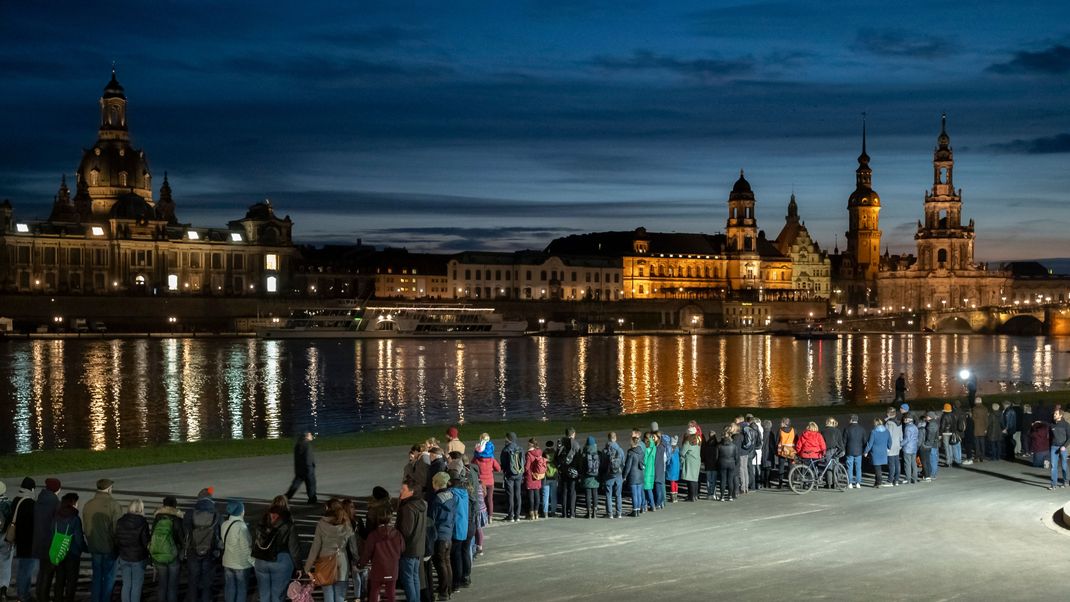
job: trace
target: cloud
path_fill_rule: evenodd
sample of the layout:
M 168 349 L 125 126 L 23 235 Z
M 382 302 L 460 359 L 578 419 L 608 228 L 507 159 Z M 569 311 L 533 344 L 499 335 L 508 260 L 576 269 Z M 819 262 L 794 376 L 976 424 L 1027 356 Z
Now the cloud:
M 914 58 L 921 59 L 934 59 L 943 58 L 956 52 L 956 45 L 952 39 L 946 36 L 931 35 L 895 29 L 880 29 L 864 28 L 859 30 L 855 42 L 850 46 L 853 50 L 878 56 Z
M 1002 74 L 1023 74 L 1056 75 L 1070 73 L 1070 47 L 1062 44 L 1058 44 L 1037 52 L 1023 51 L 1016 52 L 1011 60 L 1003 63 L 996 63 L 989 66 L 986 71 Z
M 403 246 L 413 251 L 432 252 L 489 251 L 512 251 L 520 249 L 542 249 L 552 240 L 558 237 L 581 232 L 583 230 L 567 227 L 518 227 L 484 228 L 419 227 L 415 228 L 386 228 L 365 231 L 362 235 L 362 242 L 378 246 Z
M 326 31 L 310 36 L 311 40 L 318 41 L 353 49 L 375 49 L 392 48 L 407 42 L 424 40 L 425 32 L 415 29 L 392 26 L 381 26 L 354 29 Z
M 590 64 L 605 71 L 626 72 L 660 71 L 705 81 L 720 81 L 735 76 L 746 75 L 754 71 L 754 60 L 748 57 L 728 60 L 709 58 L 686 59 L 658 54 L 646 49 L 636 49 L 630 56 L 622 57 L 599 55 L 590 60 Z
M 297 80 L 312 84 L 333 84 L 358 83 L 387 78 L 436 78 L 452 74 L 453 68 L 446 65 L 426 63 L 404 63 L 388 60 L 380 60 L 349 56 L 332 56 L 324 54 L 308 54 L 294 57 L 273 57 L 254 55 L 245 55 L 224 60 L 220 66 L 224 72 L 235 72 L 256 77 L 273 77 Z
M 1053 136 L 1032 138 L 1033 139 L 1016 139 L 1009 142 L 989 145 L 994 150 L 1011 153 L 1026 154 L 1049 154 L 1070 152 L 1070 133 L 1061 133 Z

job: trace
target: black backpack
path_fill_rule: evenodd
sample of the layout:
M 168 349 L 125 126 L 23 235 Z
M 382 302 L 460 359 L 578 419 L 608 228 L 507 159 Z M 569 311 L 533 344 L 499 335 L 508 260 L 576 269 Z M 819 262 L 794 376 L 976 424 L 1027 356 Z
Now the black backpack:
M 599 453 L 586 453 L 586 476 L 597 478 L 599 474 L 600 462 Z
M 758 434 L 756 429 L 750 425 L 746 425 L 743 429 L 743 449 L 748 452 L 753 451 L 756 449 L 758 442 Z
M 607 449 L 608 463 L 608 473 L 610 477 L 620 476 L 623 471 L 623 454 L 616 449 L 612 448 Z

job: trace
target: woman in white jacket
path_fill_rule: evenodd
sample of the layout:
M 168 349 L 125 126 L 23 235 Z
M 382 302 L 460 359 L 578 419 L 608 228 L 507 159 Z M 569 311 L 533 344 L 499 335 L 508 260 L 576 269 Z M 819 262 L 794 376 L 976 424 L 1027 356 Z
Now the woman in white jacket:
M 253 560 L 251 554 L 251 538 L 248 527 L 244 520 L 244 504 L 239 500 L 230 500 L 227 506 L 228 519 L 221 525 L 221 533 L 223 550 L 222 563 L 224 570 L 224 602 L 245 602 L 247 598 L 247 584 L 250 571 L 253 566 Z

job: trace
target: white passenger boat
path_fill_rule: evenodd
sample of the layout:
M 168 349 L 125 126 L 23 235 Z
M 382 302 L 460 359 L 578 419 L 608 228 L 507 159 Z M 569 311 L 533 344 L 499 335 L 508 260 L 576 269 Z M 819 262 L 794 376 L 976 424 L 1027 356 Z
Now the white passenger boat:
M 258 337 L 275 339 L 294 338 L 447 338 L 502 337 L 523 335 L 528 326 L 526 321 L 506 320 L 492 308 L 479 308 L 452 304 L 362 305 L 343 304 L 335 306 L 295 309 L 288 318 L 281 318 L 257 329 Z

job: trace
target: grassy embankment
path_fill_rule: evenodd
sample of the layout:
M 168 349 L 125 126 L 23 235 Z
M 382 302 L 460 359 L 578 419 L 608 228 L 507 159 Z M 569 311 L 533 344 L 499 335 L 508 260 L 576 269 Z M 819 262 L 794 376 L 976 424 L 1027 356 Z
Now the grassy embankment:
M 215 440 L 186 443 L 172 443 L 156 446 L 98 451 L 74 449 L 0 455 L 0 477 L 13 478 L 28 475 L 42 476 L 82 471 L 292 453 L 292 439 Z M 615 416 L 591 416 L 571 420 L 490 422 L 467 423 L 461 428 L 464 440 L 473 440 L 485 430 L 496 440 L 503 439 L 506 431 L 515 431 L 523 438 L 534 436 L 559 435 L 570 424 L 582 432 L 596 432 L 627 429 L 657 421 L 666 427 L 681 425 L 692 418 L 702 424 L 724 424 L 740 413 L 752 412 L 763 418 L 808 417 L 880 411 L 881 403 L 858 406 L 841 405 L 782 408 L 718 408 L 665 411 Z M 439 424 L 326 436 L 317 439 L 316 450 L 324 451 L 406 445 L 434 436 L 442 439 L 444 426 Z M 1034 393 L 985 394 L 983 399 L 988 403 L 1010 399 L 1028 402 L 1064 403 L 1070 399 L 1070 392 L 1038 392 Z M 911 409 L 939 410 L 945 400 L 933 398 L 910 400 Z

